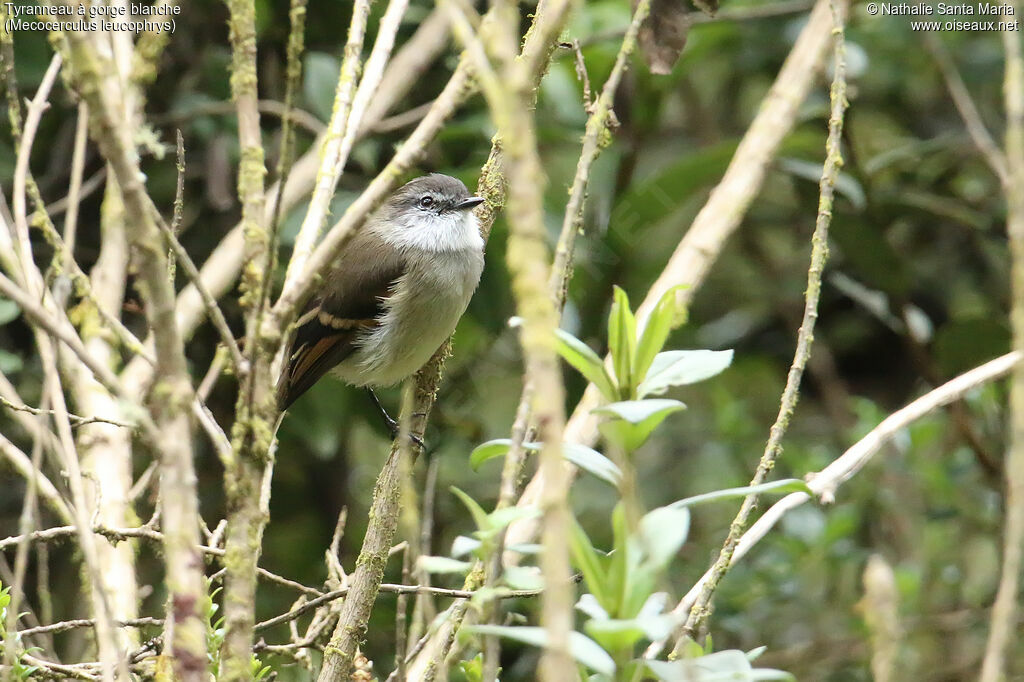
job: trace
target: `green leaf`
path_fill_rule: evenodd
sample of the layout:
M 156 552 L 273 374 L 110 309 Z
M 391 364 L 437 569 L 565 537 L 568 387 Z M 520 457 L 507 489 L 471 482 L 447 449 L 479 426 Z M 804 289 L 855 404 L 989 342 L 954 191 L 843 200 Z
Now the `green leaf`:
M 687 539 L 690 523 L 690 515 L 688 509 L 669 506 L 657 508 L 647 513 L 640 521 L 640 527 L 645 553 L 656 569 L 660 572 L 670 563 Z
M 798 479 L 783 479 L 776 481 L 757 485 L 732 488 L 715 491 L 686 498 L 677 501 L 668 506 L 675 508 L 682 508 L 717 500 L 744 497 L 751 494 L 803 492 L 813 496 L 813 493 L 805 481 Z
M 488 529 L 492 531 L 499 531 L 514 522 L 519 520 L 539 516 L 540 510 L 535 507 L 527 507 L 511 506 L 504 508 L 495 510 L 488 515 Z
M 451 486 L 449 490 L 460 499 L 470 512 L 479 531 L 480 530 L 489 530 L 490 528 L 488 515 L 478 503 L 467 494 L 455 486 Z
M 733 351 L 689 350 L 665 351 L 656 355 L 647 374 L 638 388 L 637 395 L 642 398 L 648 395 L 664 393 L 669 387 L 695 383 L 717 375 L 731 364 L 733 357 Z
M 594 409 L 595 414 L 609 416 L 609 420 L 602 421 L 599 425 L 600 432 L 612 442 L 622 447 L 628 452 L 632 452 L 645 442 L 656 427 L 671 413 L 685 409 L 685 405 L 680 401 L 668 399 L 649 399 L 647 400 L 636 400 L 613 403 Z
M 644 638 L 644 632 L 633 619 L 626 620 L 610 619 L 608 620 L 590 620 L 585 623 L 584 628 L 586 632 L 607 651 L 619 651 L 633 648 L 637 642 Z
M 520 590 L 539 590 L 544 588 L 544 581 L 539 569 L 535 566 L 509 566 L 504 569 L 503 576 L 504 582 L 513 589 Z
M 590 382 L 595 384 L 604 397 L 609 400 L 615 400 L 619 397 L 615 385 L 607 371 L 601 358 L 588 346 L 578 339 L 564 330 L 558 329 L 556 333 L 557 341 L 556 349 L 561 356 Z
M 423 555 L 418 558 L 417 564 L 420 569 L 430 573 L 455 573 L 464 574 L 472 568 L 473 564 L 470 562 L 461 561 L 447 557 Z
M 646 375 L 655 357 L 662 349 L 671 331 L 676 325 L 676 314 L 677 310 L 676 297 L 677 293 L 687 285 L 678 285 L 669 289 L 659 300 L 652 311 L 644 327 L 637 345 L 636 356 L 632 372 L 635 388 L 641 382 Z
M 642 638 L 652 641 L 667 638 L 680 620 L 678 616 L 662 613 L 668 600 L 668 593 L 662 592 L 648 595 L 636 616 L 630 619 L 609 619 L 605 613 L 603 617 L 593 618 L 585 624 L 586 631 L 607 650 L 619 650 L 631 647 Z M 600 608 L 594 604 L 589 604 L 586 608 L 592 611 Z M 601 615 L 601 611 L 596 611 L 597 615 Z
M 573 631 L 569 633 L 569 645 L 570 655 L 578 662 L 597 672 L 611 676 L 615 671 L 615 664 L 611 656 L 595 642 L 581 633 Z M 547 633 L 545 629 L 540 627 L 485 625 L 474 625 L 462 629 L 474 634 L 485 635 L 496 635 L 541 648 L 547 645 Z
M 482 544 L 480 540 L 459 534 L 453 541 L 450 553 L 452 557 L 459 557 L 467 555 L 478 549 Z
M 608 322 L 609 349 L 612 356 L 619 398 L 632 398 L 632 369 L 636 354 L 636 320 L 630 308 L 628 297 L 620 287 L 614 286 L 614 298 Z
M 646 661 L 647 668 L 660 680 L 668 681 L 686 680 L 696 682 L 731 682 L 735 681 L 752 682 L 763 680 L 795 680 L 791 674 L 772 669 L 753 669 L 746 655 L 740 650 L 726 650 L 691 659 L 678 660 L 670 662 Z
M 563 453 L 565 458 L 579 468 L 612 485 L 618 487 L 621 482 L 622 474 L 621 469 L 607 457 L 593 449 L 577 443 L 563 443 Z
M 565 459 L 582 469 L 603 480 L 617 486 L 621 480 L 621 471 L 618 466 L 599 452 L 581 444 L 565 442 L 562 447 Z M 495 439 L 482 444 L 473 450 L 470 455 L 470 462 L 472 467 L 475 471 L 483 462 L 506 454 L 511 449 L 511 439 Z M 536 441 L 522 444 L 525 449 L 532 452 L 538 452 L 542 445 Z
M 609 616 L 603 607 L 592 593 L 583 593 L 575 604 L 575 608 L 595 620 L 608 620 Z
M 474 471 L 478 470 L 481 464 L 487 461 L 504 455 L 511 449 L 511 439 L 494 439 L 477 446 L 470 454 L 470 463 L 471 467 Z
M 0 325 L 6 324 L 17 318 L 20 314 L 20 309 L 17 304 L 12 301 L 6 299 L 0 298 Z
M 612 605 L 607 583 L 607 576 L 597 552 L 582 526 L 573 517 L 569 537 L 569 548 L 573 563 L 582 574 L 584 582 L 590 592 L 600 605 L 607 612 Z

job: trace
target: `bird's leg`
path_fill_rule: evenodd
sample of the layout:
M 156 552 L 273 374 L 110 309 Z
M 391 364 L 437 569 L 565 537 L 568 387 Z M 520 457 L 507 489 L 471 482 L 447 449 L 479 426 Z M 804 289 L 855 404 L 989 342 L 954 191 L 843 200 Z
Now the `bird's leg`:
M 390 416 L 371 387 L 365 387 L 368 394 L 382 416 L 389 431 L 393 439 L 398 437 L 400 430 L 398 422 Z M 410 433 L 409 436 L 411 441 L 421 449 L 425 451 L 425 443 L 420 437 Z

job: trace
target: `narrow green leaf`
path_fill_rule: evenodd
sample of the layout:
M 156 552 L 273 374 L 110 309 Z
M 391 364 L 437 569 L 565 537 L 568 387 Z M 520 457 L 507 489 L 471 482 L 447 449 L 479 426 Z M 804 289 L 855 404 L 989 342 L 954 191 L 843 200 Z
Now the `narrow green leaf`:
M 569 536 L 569 548 L 573 563 L 582 574 L 586 587 L 606 612 L 611 606 L 609 593 L 607 587 L 607 576 L 602 566 L 597 552 L 585 531 L 574 518 L 573 518 Z
M 544 582 L 539 568 L 535 566 L 509 566 L 504 569 L 503 575 L 503 579 L 506 585 L 515 590 L 540 590 L 544 588 Z
M 616 666 L 611 656 L 595 642 L 581 633 L 573 631 L 569 633 L 569 644 L 570 654 L 578 662 L 600 673 L 611 675 L 615 672 Z M 541 648 L 547 646 L 547 631 L 540 627 L 485 625 L 475 625 L 462 628 L 472 634 L 487 635 L 496 635 Z
M 614 286 L 614 298 L 609 317 L 608 326 L 609 348 L 613 361 L 613 366 L 620 400 L 632 397 L 632 370 L 636 353 L 636 323 L 635 318 L 630 308 L 628 297 L 620 287 Z
M 451 486 L 449 490 L 459 498 L 470 512 L 478 529 L 482 531 L 490 530 L 490 521 L 487 512 L 474 500 L 467 494 L 455 486 Z
M 589 620 L 584 625 L 585 632 L 608 651 L 617 651 L 630 650 L 643 638 L 645 633 L 633 619 L 626 620 L 611 619 L 607 620 Z
M 668 399 L 647 399 L 613 403 L 594 409 L 593 413 L 610 417 L 610 419 L 600 422 L 599 427 L 602 434 L 611 441 L 622 447 L 628 452 L 634 451 L 644 443 L 653 431 L 671 413 L 685 409 L 685 405 L 680 401 Z
M 646 375 L 655 357 L 662 349 L 675 323 L 677 306 L 676 301 L 676 293 L 687 285 L 678 285 L 669 289 L 659 300 L 652 311 L 645 325 L 638 342 L 635 361 L 632 372 L 633 380 L 633 387 L 637 388 Z
M 563 450 L 564 457 L 579 468 L 612 485 L 618 487 L 621 482 L 622 473 L 619 467 L 607 457 L 593 449 L 577 443 L 563 443 Z
M 591 474 L 617 487 L 621 479 L 621 471 L 618 466 L 602 454 L 582 444 L 565 442 L 562 447 L 565 459 Z M 511 439 L 495 439 L 484 443 L 476 447 L 470 454 L 470 462 L 474 471 L 485 461 L 507 454 L 511 446 Z M 531 452 L 538 452 L 543 444 L 537 442 L 528 442 L 523 444 L 524 448 Z
M 669 506 L 657 508 L 647 513 L 640 521 L 640 528 L 645 551 L 649 559 L 658 571 L 662 570 L 670 563 L 687 539 L 690 523 L 690 514 L 687 508 Z
M 564 330 L 558 329 L 556 333 L 557 341 L 556 349 L 561 356 L 590 382 L 596 385 L 600 392 L 609 400 L 618 400 L 618 392 L 600 357 L 584 343 Z
M 514 522 L 522 519 L 535 517 L 540 514 L 540 510 L 535 507 L 527 507 L 511 506 L 502 509 L 498 509 L 492 512 L 488 516 L 488 526 L 490 530 L 499 531 Z
M 681 508 L 718 500 L 742 497 L 752 494 L 803 492 L 813 496 L 813 493 L 805 481 L 798 479 L 783 479 L 781 480 L 752 486 L 748 486 L 725 489 L 702 494 L 679 500 L 668 506 L 675 508 Z
M 491 459 L 505 455 L 511 449 L 511 439 L 494 439 L 478 445 L 470 454 L 470 461 L 471 467 L 474 471 L 478 470 L 481 464 Z
M 663 394 L 669 387 L 695 383 L 717 375 L 731 364 L 733 357 L 733 351 L 689 350 L 659 352 L 655 357 L 645 377 L 638 388 L 637 395 L 642 398 L 652 394 Z

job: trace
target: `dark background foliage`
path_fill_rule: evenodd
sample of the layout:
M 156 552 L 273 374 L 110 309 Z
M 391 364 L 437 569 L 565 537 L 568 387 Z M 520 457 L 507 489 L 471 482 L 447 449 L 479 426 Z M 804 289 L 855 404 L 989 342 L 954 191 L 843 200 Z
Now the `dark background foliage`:
M 845 157 L 812 363 L 777 475 L 798 476 L 821 467 L 892 411 L 931 386 L 1008 349 L 1008 257 L 998 181 L 976 155 L 919 33 L 902 17 L 869 17 L 857 6 L 848 28 L 849 96 Z M 877 552 L 895 568 L 899 590 L 904 680 L 953 680 L 967 678 L 980 659 L 998 573 L 1005 387 L 999 384 L 973 393 L 964 405 L 918 422 L 841 491 L 833 507 L 804 506 L 794 512 L 723 582 L 710 626 L 716 648 L 769 646 L 761 663 L 793 671 L 801 680 L 868 680 L 869 647 L 860 603 L 865 560 Z M 681 59 L 668 75 L 651 75 L 638 55 L 615 100 L 620 129 L 595 168 L 564 326 L 601 352 L 606 349 L 605 326 L 613 283 L 640 300 L 722 172 L 805 19 L 802 13 L 766 19 L 702 23 L 693 27 Z M 827 92 L 823 80 L 811 95 L 749 214 L 695 299 L 688 324 L 673 335 L 670 348 L 736 348 L 734 366 L 709 382 L 672 392 L 690 408 L 668 420 L 638 455 L 640 493 L 648 508 L 700 492 L 747 483 L 774 418 L 799 324 L 824 145 Z M 323 556 L 340 509 L 348 507 L 343 563 L 351 567 L 364 530 L 369 494 L 386 449 L 385 433 L 362 393 L 326 379 L 295 405 L 283 424 L 263 566 L 313 586 L 325 579 Z M 447 554 L 453 538 L 473 526 L 447 487 L 455 484 L 483 502 L 493 502 L 500 467 L 493 463 L 471 472 L 466 456 L 478 442 L 507 435 L 520 389 L 521 370 L 516 339 L 506 324 L 513 308 L 503 261 L 506 230 L 500 219 L 490 240 L 483 281 L 459 329 L 413 487 L 421 490 L 427 462 L 439 468 L 432 553 Z M 209 105 L 229 99 L 226 9 L 220 2 L 186 4 L 145 109 L 162 143 L 173 143 L 175 126 L 184 134 L 188 162 L 183 243 L 199 262 L 239 218 L 234 188 L 237 142 L 231 110 L 210 113 Z M 552 237 L 556 235 L 586 118 L 571 53 L 561 50 L 542 85 L 537 112 Z M 350 10 L 349 3 L 311 2 L 301 108 L 326 121 Z M 948 32 L 934 35 L 951 51 L 991 129 L 1001 131 L 1002 54 L 997 34 Z M 494 132 L 482 100 L 475 97 L 432 144 L 420 170 L 440 170 L 474 183 Z M 598 87 L 608 74 L 631 9 L 624 0 L 581 2 L 568 33 L 581 40 L 591 81 Z M 67 185 L 75 112 L 66 90 L 59 89 L 37 139 L 32 163 L 47 201 L 59 199 Z M 669 574 L 674 595 L 686 590 L 713 560 L 736 506 L 722 501 L 695 511 L 690 539 Z M 282 98 L 287 2 L 258 1 L 261 98 Z M 333 206 L 335 216 L 386 162 L 404 130 L 372 136 L 356 145 Z M 28 400 L 38 394 L 40 372 L 21 318 L 0 326 L 0 365 Z M 583 476 L 572 491 L 572 505 L 598 546 L 609 546 L 607 515 L 613 500 L 601 483 Z M 74 618 L 81 606 L 70 544 L 53 548 L 56 616 Z M 23 95 L 34 91 L 50 57 L 42 35 L 17 34 L 16 51 Z M 386 670 L 393 643 L 393 595 L 380 596 L 365 651 Z M 223 517 L 220 463 L 207 448 L 198 455 L 203 516 L 209 520 Z M 0 468 L 0 532 L 15 534 L 24 484 L 12 471 Z M 433 99 L 445 82 L 457 56 L 449 50 L 398 106 L 402 111 Z M 174 193 L 173 154 L 144 161 L 150 192 L 169 213 Z M 77 255 L 86 268 L 97 254 L 100 190 L 84 201 Z M 264 584 L 256 612 L 259 619 L 287 610 L 295 593 Z M 528 679 L 536 653 L 507 645 L 503 679 Z M 142 546 L 143 574 L 154 588 L 146 604 L 156 611 L 163 598 L 153 547 Z M 198 373 L 214 353 L 217 337 L 205 326 L 188 349 Z M 230 421 L 235 387 L 229 379 L 220 383 L 209 403 L 222 423 Z M 0 124 L 0 181 L 9 189 L 14 159 L 6 118 Z M 430 7 L 414 2 L 401 35 L 408 36 Z M 294 238 L 305 204 L 285 218 L 284 247 Z M 571 409 L 585 387 L 576 373 L 565 371 Z M 236 331 L 242 329 L 238 307 L 229 295 L 224 306 Z M 277 140 L 279 120 L 264 115 L 266 139 Z M 1015 648 L 1016 672 L 1024 675 L 1024 648 Z M 387 405 L 398 407 L 398 390 L 381 393 Z M 399 562 L 393 561 L 385 580 L 399 582 Z M 86 177 L 103 168 L 93 150 Z M 63 647 L 81 646 L 75 635 L 62 635 Z M 510 608 L 529 613 L 535 605 L 523 600 Z M 153 500 L 143 500 L 137 512 L 146 518 Z M 299 130 L 300 152 L 314 138 Z M 0 413 L 0 429 L 14 429 Z

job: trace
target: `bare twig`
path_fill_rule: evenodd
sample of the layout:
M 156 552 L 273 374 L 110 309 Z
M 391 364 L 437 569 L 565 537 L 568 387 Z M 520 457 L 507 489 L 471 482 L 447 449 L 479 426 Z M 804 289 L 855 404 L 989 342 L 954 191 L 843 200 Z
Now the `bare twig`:
M 1009 180 L 1009 174 L 1006 155 L 999 149 L 985 125 L 980 113 L 951 56 L 942 41 L 928 31 L 923 36 L 925 46 L 931 54 L 937 65 L 952 99 L 972 140 L 983 158 L 1005 187 Z
M 80 427 L 88 424 L 101 423 L 131 429 L 136 428 L 136 424 L 97 416 L 89 417 L 85 417 L 69 413 L 68 416 L 73 427 Z M 10 409 L 29 413 L 35 415 L 53 415 L 55 411 L 44 409 L 34 408 L 27 405 L 18 405 L 0 396 L 0 404 Z
M 35 478 L 37 490 L 63 522 L 70 524 L 73 523 L 73 515 L 70 508 L 56 487 L 39 468 L 34 466 L 30 457 L 23 452 L 0 433 L 0 453 L 10 462 L 14 469 L 27 479 Z M 43 435 L 39 433 L 37 437 Z
M 583 83 L 584 108 L 589 114 L 580 155 L 565 211 L 552 269 L 547 285 L 548 293 L 559 315 L 566 301 L 568 285 L 572 275 L 572 260 L 577 235 L 582 225 L 584 205 L 591 167 L 601 150 L 600 139 L 611 127 L 614 116 L 612 105 L 628 61 L 637 44 L 637 35 L 649 12 L 650 0 L 643 0 L 636 5 L 630 26 L 620 48 L 611 72 L 596 101 L 591 99 L 589 80 L 577 40 L 572 45 L 577 56 L 576 71 Z M 536 428 L 530 424 L 534 387 L 530 380 L 524 384 L 511 432 L 512 444 L 506 456 L 502 472 L 497 509 L 513 505 L 520 492 L 526 453 L 522 443 L 536 438 Z M 504 529 L 498 538 L 494 555 L 488 563 L 484 585 L 493 585 L 500 575 L 506 534 Z M 498 637 L 490 636 L 486 640 L 484 679 L 488 681 L 496 679 L 498 662 Z M 497 609 L 490 615 L 492 622 L 498 613 Z
M 566 499 L 570 478 L 562 463 L 562 439 L 565 416 L 560 368 L 552 341 L 558 322 L 558 312 L 545 287 L 553 272 L 545 240 L 542 203 L 544 178 L 537 149 L 531 105 L 534 97 L 533 73 L 542 60 L 525 52 L 519 59 L 514 58 L 518 37 L 518 14 L 510 3 L 493 4 L 498 22 L 489 48 L 500 66 L 501 77 L 492 70 L 477 34 L 472 31 L 464 8 L 449 0 L 455 33 L 474 60 L 474 67 L 501 139 L 508 185 L 508 217 L 510 228 L 507 259 L 518 313 L 523 319 L 521 335 L 526 381 L 534 387 L 531 407 L 539 426 L 538 434 L 542 442 L 539 465 L 547 480 L 540 497 L 544 550 L 540 561 L 547 588 L 542 596 L 541 621 L 547 631 L 546 644 L 539 668 L 539 680 L 564 681 L 576 677 L 568 645 L 572 622 L 572 594 L 568 553 L 569 514 Z M 550 0 L 537 11 L 561 19 L 550 23 L 535 22 L 530 30 L 540 36 L 541 43 L 554 39 L 568 11 L 567 3 Z
M 160 214 L 154 210 L 153 219 L 184 272 L 199 294 L 211 322 L 220 337 L 222 343 L 227 349 L 234 370 L 238 376 L 244 377 L 247 373 L 248 364 L 242 354 L 226 320 L 223 313 L 212 294 L 207 290 L 203 282 L 198 269 L 185 248 L 179 241 L 175 232 L 166 222 Z
M 201 567 L 193 552 L 198 543 L 198 509 L 189 412 L 192 396 L 182 341 L 174 315 L 174 290 L 167 278 L 166 256 L 153 215 L 155 211 L 144 187 L 133 135 L 133 109 L 126 97 L 112 57 L 98 49 L 91 34 L 69 31 L 66 35 L 72 81 L 90 108 L 92 134 L 113 172 L 126 210 L 134 219 L 133 229 L 127 231 L 129 242 L 136 248 L 138 269 L 145 296 L 147 321 L 154 338 L 159 397 L 151 410 L 160 435 L 155 438 L 161 457 L 161 515 L 168 529 L 164 545 L 168 601 L 172 605 L 169 629 L 174 633 L 170 648 L 175 672 L 187 682 L 200 679 L 206 669 L 205 629 L 198 611 L 204 592 Z
M 728 239 L 739 226 L 748 208 L 762 186 L 767 169 L 783 139 L 797 121 L 797 113 L 822 65 L 830 43 L 832 18 L 828 0 L 819 0 L 761 107 L 738 147 L 722 179 L 701 209 L 637 311 L 637 326 L 644 326 L 654 306 L 668 290 L 677 285 L 687 285 L 677 290 L 677 304 L 683 309 L 689 305 Z M 598 436 L 596 419 L 590 411 L 599 404 L 600 393 L 592 384 L 587 389 L 566 425 L 565 440 L 592 445 Z M 531 543 L 539 530 L 536 520 L 515 521 L 508 529 L 508 543 Z M 544 481 L 544 474 L 539 472 L 530 482 L 520 499 L 518 506 L 536 506 Z M 649 199 L 658 202 L 657 195 Z
M 834 503 L 837 488 L 858 473 L 882 447 L 908 426 L 935 410 L 960 399 L 971 390 L 1002 377 L 1018 366 L 1024 356 L 1020 351 L 1015 351 L 992 360 L 957 377 L 929 392 L 889 416 L 821 471 L 808 474 L 805 478 L 814 496 L 826 504 Z M 770 507 L 742 536 L 730 560 L 733 565 L 747 554 L 774 526 L 787 512 L 811 500 L 812 496 L 802 492 L 789 494 Z M 713 577 L 710 568 L 673 609 L 672 613 L 679 616 L 690 611 L 705 583 Z M 657 656 L 665 645 L 665 641 L 651 643 L 644 655 L 647 659 Z
M 48 625 L 24 629 L 20 631 L 20 635 L 24 637 L 41 634 L 65 632 L 74 629 L 86 627 L 94 627 L 96 623 L 95 619 L 79 619 L 75 620 L 64 621 Z M 116 627 L 133 627 L 158 626 L 163 625 L 164 619 L 148 617 L 144 617 L 125 621 L 115 621 Z
M 331 116 L 321 151 L 321 159 L 316 183 L 310 203 L 295 241 L 293 252 L 286 274 L 286 283 L 294 278 L 296 273 L 304 270 L 326 220 L 329 204 L 344 166 L 343 148 L 361 64 L 361 53 L 371 4 L 371 0 L 357 0 L 354 4 Z
M 826 145 L 826 155 L 819 187 L 820 194 L 814 233 L 812 237 L 812 251 L 805 298 L 805 305 L 793 360 L 781 399 L 778 415 L 770 430 L 768 441 L 750 485 L 757 486 L 766 480 L 782 450 L 782 441 L 797 403 L 803 372 L 811 352 L 823 271 L 828 254 L 828 230 L 832 218 L 834 190 L 842 163 L 841 148 L 842 131 L 846 106 L 845 54 L 843 16 L 835 6 L 833 10 L 834 61 L 834 74 L 831 89 L 831 107 Z M 712 570 L 712 579 L 706 582 L 691 610 L 678 641 L 677 648 L 688 638 L 693 639 L 697 631 L 710 614 L 710 605 L 715 589 L 731 563 L 731 556 L 758 500 L 758 494 L 749 494 L 743 501 Z
M 88 105 L 83 102 L 79 104 L 78 111 L 70 181 L 67 199 L 67 211 L 64 224 L 65 267 L 69 266 L 68 260 L 72 260 L 76 238 L 78 213 L 80 205 L 87 136 L 88 112 Z
M 257 624 L 253 630 L 261 632 L 277 625 L 294 620 L 324 604 L 346 597 L 352 588 L 346 587 L 325 593 L 300 605 L 285 613 Z M 380 592 L 399 594 L 427 594 L 446 598 L 465 599 L 470 599 L 475 595 L 475 591 L 450 589 L 429 586 L 382 583 L 379 587 Z M 502 599 L 514 599 L 534 597 L 541 594 L 542 590 L 505 590 L 496 592 L 495 597 Z

